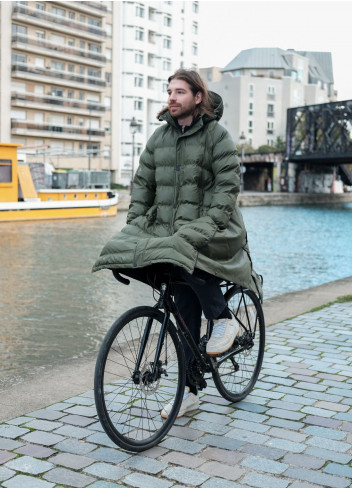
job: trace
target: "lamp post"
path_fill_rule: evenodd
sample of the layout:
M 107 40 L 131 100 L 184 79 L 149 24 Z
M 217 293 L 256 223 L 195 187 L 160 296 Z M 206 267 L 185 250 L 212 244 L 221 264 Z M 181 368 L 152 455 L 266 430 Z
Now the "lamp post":
M 240 188 L 241 194 L 244 190 L 244 146 L 246 138 L 246 137 L 243 131 L 242 131 L 240 136 L 239 138 L 242 143 L 242 149 L 240 167 Z
M 134 175 L 134 165 L 135 145 L 135 135 L 137 131 L 138 124 L 134 117 L 132 117 L 132 119 L 130 123 L 130 131 L 132 135 L 132 164 L 131 173 L 130 190 L 130 194 L 132 194 L 133 183 Z

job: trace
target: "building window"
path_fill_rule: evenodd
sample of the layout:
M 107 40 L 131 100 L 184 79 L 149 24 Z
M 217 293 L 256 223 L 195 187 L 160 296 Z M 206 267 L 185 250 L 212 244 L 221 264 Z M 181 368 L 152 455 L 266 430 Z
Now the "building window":
M 74 73 L 74 65 L 72 64 L 68 64 L 68 72 L 73 73 Z
M 134 110 L 143 110 L 143 101 L 138 99 L 134 101 Z
M 88 43 L 88 47 L 89 51 L 96 53 L 101 53 L 101 46 L 97 44 L 92 43 Z
M 36 9 L 41 11 L 45 11 L 45 4 L 40 2 L 41 3 L 37 2 L 36 5 Z
M 139 17 L 144 18 L 144 7 L 139 5 L 137 5 L 136 8 L 136 16 Z
M 94 69 L 90 68 L 88 68 L 88 76 L 91 77 L 97 78 L 101 78 L 101 70 Z
M 67 42 L 68 46 L 70 47 L 74 47 L 75 45 L 75 40 L 71 38 L 69 38 Z
M 65 67 L 65 63 L 57 61 L 53 61 L 52 59 L 51 64 L 51 69 L 57 71 L 64 71 Z
M 92 26 L 99 27 L 101 27 L 101 21 L 95 18 L 89 17 L 88 18 L 88 24 Z
M 167 37 L 166 36 L 163 40 L 163 47 L 166 49 L 171 49 L 171 38 Z
M 252 116 L 253 114 L 253 110 L 254 106 L 253 102 L 250 102 L 249 105 L 249 115 Z
M 249 133 L 253 133 L 253 121 L 249 120 L 251 121 L 248 121 L 248 131 Z
M 112 83 L 112 73 L 108 72 L 105 72 L 105 80 L 107 84 L 107 85 L 111 85 Z
M 62 17 L 65 17 L 66 13 L 64 9 L 58 8 L 56 7 L 52 7 L 51 11 L 54 15 Z
M 198 2 L 193 2 L 192 7 L 192 9 L 194 13 L 198 13 L 199 11 L 199 7 Z
M 109 121 L 105 121 L 104 124 L 104 130 L 106 134 L 110 134 L 111 132 L 111 122 Z
M 143 53 L 135 53 L 135 63 L 139 64 L 143 64 L 144 62 L 144 57 Z
M 85 96 L 84 92 L 79 92 L 79 100 L 82 100 L 80 101 L 84 100 L 84 94 Z
M 249 84 L 249 97 L 254 97 L 254 84 Z
M 27 27 L 20 25 L 16 24 L 12 24 L 12 34 L 14 35 L 18 34 L 27 35 Z
M 68 98 L 72 99 L 74 95 L 74 92 L 71 90 L 70 89 L 67 93 L 67 98 Z
M 194 22 L 193 22 L 192 26 L 192 30 L 193 34 L 197 35 L 198 33 L 198 23 Z
M 141 76 L 135 76 L 134 79 L 134 86 L 137 87 L 143 87 L 143 77 Z
M 268 104 L 267 107 L 267 116 L 270 117 L 274 117 L 275 113 L 274 112 L 274 105 L 272 104 Z
M 267 134 L 274 134 L 274 122 L 272 121 L 268 121 L 267 124 Z
M 163 70 L 168 71 L 172 70 L 171 69 L 171 60 L 167 59 L 165 59 L 162 64 L 163 66 Z
M 135 34 L 135 39 L 139 41 L 144 41 L 144 30 L 142 28 L 138 28 L 137 26 Z
M 192 46 L 192 55 L 196 55 L 194 56 L 198 55 L 198 45 L 195 43 L 193 43 Z
M 172 26 L 172 19 L 170 15 L 165 15 L 164 18 L 164 25 L 170 27 Z
M 269 85 L 268 88 L 267 93 L 273 95 L 275 94 L 275 86 L 273 86 Z
M 70 20 L 74 20 L 75 18 L 75 14 L 74 12 L 70 12 L 69 10 L 68 15 L 68 16 Z
M 12 63 L 16 64 L 17 63 L 26 63 L 27 57 L 26 59 L 26 55 L 21 54 L 17 53 L 12 53 Z

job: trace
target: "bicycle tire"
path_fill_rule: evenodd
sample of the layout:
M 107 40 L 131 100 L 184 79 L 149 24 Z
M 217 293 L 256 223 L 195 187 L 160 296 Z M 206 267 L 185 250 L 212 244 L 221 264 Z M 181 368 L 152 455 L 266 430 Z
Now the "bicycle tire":
M 263 311 L 259 300 L 255 293 L 247 289 L 242 289 L 236 286 L 230 288 L 225 295 L 225 299 L 234 315 L 253 335 L 252 341 L 244 340 L 248 337 L 243 327 L 239 336 L 235 341 L 233 348 L 234 354 L 213 371 L 213 380 L 219 392 L 223 397 L 231 402 L 238 402 L 244 399 L 252 390 L 258 378 L 263 360 L 265 344 L 265 325 Z M 246 344 L 246 348 L 242 347 Z
M 172 426 L 178 413 L 183 398 L 185 383 L 185 364 L 183 347 L 173 322 L 169 321 L 160 357 L 160 378 L 153 382 L 147 380 L 154 362 L 155 350 L 164 316 L 160 310 L 147 306 L 140 306 L 127 311 L 114 322 L 104 339 L 97 358 L 94 383 L 95 402 L 98 416 L 104 430 L 111 440 L 123 449 L 134 452 L 140 452 L 155 446 L 165 436 Z M 151 329 L 143 356 L 137 384 L 136 378 L 132 378 L 143 335 L 149 318 L 152 322 Z M 168 417 L 164 420 L 159 413 L 169 401 L 173 401 L 173 406 Z

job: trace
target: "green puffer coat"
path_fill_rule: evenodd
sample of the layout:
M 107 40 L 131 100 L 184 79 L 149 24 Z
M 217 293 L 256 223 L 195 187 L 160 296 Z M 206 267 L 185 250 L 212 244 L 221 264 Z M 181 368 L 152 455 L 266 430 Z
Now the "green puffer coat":
M 92 271 L 103 269 L 136 269 L 157 263 L 169 263 L 180 266 L 192 274 L 195 267 L 248 288 L 262 297 L 261 280 L 253 269 L 247 242 L 247 236 L 241 213 L 236 204 L 240 181 L 240 167 L 234 143 L 227 131 L 217 122 L 222 116 L 223 107 L 221 97 L 212 92 L 214 112 L 212 116 L 202 115 L 185 133 L 167 111 L 161 118 L 167 122 L 154 132 L 140 158 L 140 164 L 134 180 L 130 207 L 127 217 L 127 225 L 106 244 Z

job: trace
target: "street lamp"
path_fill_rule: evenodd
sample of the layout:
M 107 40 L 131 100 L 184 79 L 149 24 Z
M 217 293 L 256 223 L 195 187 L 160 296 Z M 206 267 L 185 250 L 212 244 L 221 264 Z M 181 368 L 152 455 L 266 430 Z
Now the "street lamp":
M 138 124 L 134 117 L 132 117 L 132 119 L 130 123 L 130 131 L 132 135 L 132 166 L 131 173 L 130 190 L 130 194 L 132 194 L 133 183 L 134 175 L 134 165 L 135 145 L 135 135 L 137 131 Z
M 242 150 L 240 166 L 240 188 L 241 194 L 244 190 L 244 146 L 246 138 L 246 137 L 243 131 L 242 131 L 240 136 L 239 138 L 242 143 Z

